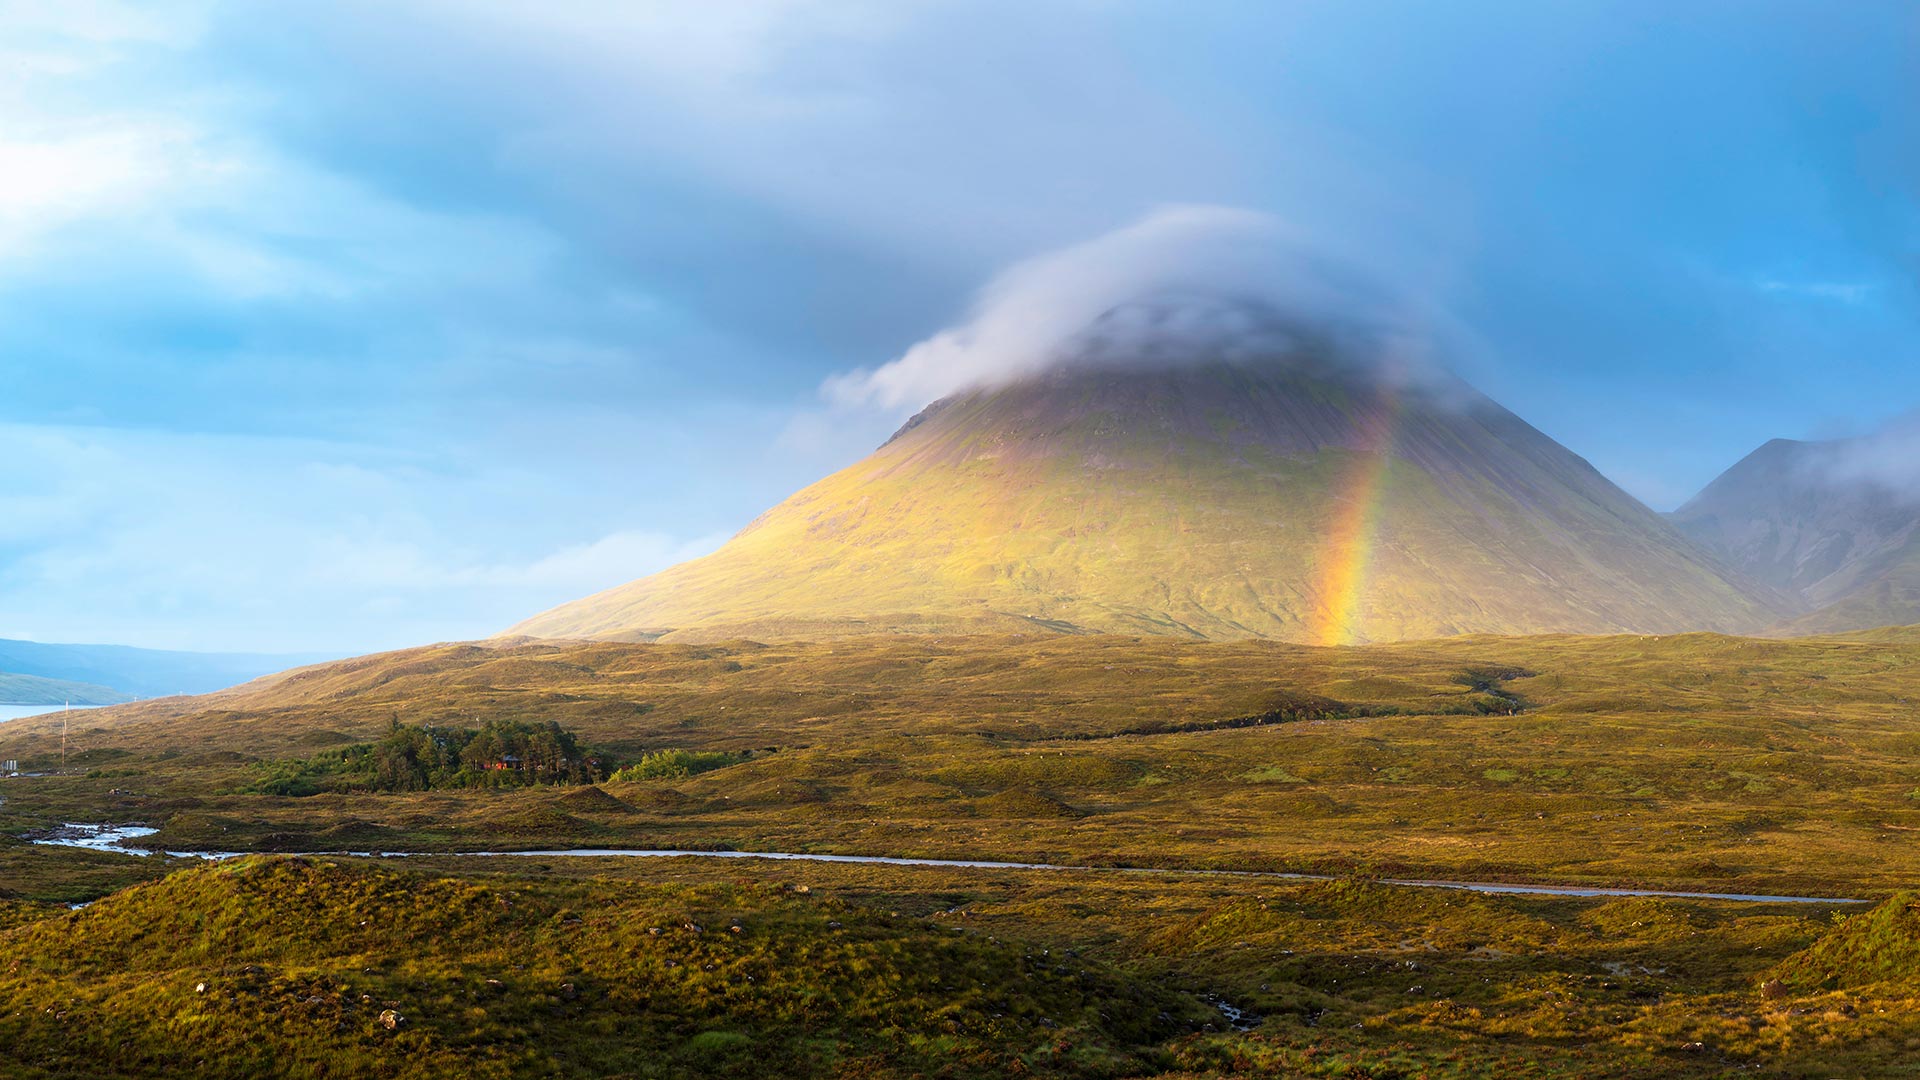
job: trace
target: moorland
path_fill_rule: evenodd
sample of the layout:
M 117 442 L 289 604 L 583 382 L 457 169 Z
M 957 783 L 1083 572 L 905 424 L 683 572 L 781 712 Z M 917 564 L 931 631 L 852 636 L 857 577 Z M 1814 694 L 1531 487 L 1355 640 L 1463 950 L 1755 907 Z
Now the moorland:
M 30 1076 L 255 1075 L 268 1059 L 285 1075 L 1360 1075 L 1899 1075 L 1920 1047 L 1920 927 L 1908 889 L 1920 868 L 1920 630 L 1785 640 L 1717 636 L 1472 638 L 1357 648 L 1087 636 L 865 638 L 816 643 L 680 645 L 517 641 L 438 646 L 302 669 L 215 695 L 134 703 L 73 720 L 34 718 L 0 727 L 0 754 L 41 775 L 0 780 L 0 1035 Z M 272 780 L 408 731 L 485 729 L 562 730 L 611 772 L 534 782 L 283 793 Z M 537 857 L 477 859 L 450 853 L 586 847 L 900 855 L 1074 864 L 1078 871 Z M 1850 898 L 1862 903 L 1753 904 L 1668 898 L 1485 895 L 1385 884 L 1405 877 Z M 273 852 L 220 863 L 33 846 L 28 839 L 57 822 L 143 822 L 170 851 Z M 1309 872 L 1331 880 L 1126 872 L 1124 868 Z M 318 852 L 448 853 L 393 861 Z
M 1014 639 L 881 637 L 816 644 L 706 646 L 567 643 L 438 646 L 307 668 L 216 695 L 14 722 L 0 730 L 0 756 L 52 775 L 10 784 L 0 825 L 19 833 L 55 820 L 148 822 L 176 850 L 409 850 L 574 846 L 673 847 L 992 858 L 1037 862 L 1380 874 L 1783 893 L 1898 888 L 1912 880 L 1920 791 L 1920 631 L 1886 631 L 1823 639 L 1763 640 L 1716 636 L 1478 639 L 1334 650 L 1262 642 L 1202 644 L 1096 636 Z M 689 776 L 601 785 L 276 796 L 255 790 L 284 763 L 379 739 L 395 724 L 472 728 L 491 720 L 554 724 L 619 763 L 667 749 L 735 754 L 739 763 Z

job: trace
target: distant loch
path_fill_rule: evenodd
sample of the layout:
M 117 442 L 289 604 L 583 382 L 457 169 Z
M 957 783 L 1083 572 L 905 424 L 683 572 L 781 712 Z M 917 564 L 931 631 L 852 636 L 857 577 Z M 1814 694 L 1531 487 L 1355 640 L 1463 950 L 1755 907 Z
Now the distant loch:
M 58 704 L 50 705 L 32 705 L 0 704 L 0 723 L 53 712 L 59 712 L 64 707 Z M 73 710 L 78 711 L 97 706 L 88 706 L 74 705 Z

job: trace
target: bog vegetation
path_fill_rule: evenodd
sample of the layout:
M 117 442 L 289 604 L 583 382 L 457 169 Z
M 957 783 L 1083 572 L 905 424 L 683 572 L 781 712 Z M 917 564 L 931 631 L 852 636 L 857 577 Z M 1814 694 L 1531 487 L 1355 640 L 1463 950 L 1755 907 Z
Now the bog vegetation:
M 0 830 L 25 831 L 59 821 L 145 821 L 171 850 L 471 850 L 488 847 L 706 847 L 1497 879 L 1821 895 L 1904 887 L 1920 875 L 1920 711 L 1920 633 L 1909 631 L 1784 642 L 1697 635 L 1656 638 L 1471 638 L 1361 650 L 1113 638 L 878 638 L 817 644 L 440 646 L 328 665 L 217 697 L 146 702 L 90 714 L 68 734 L 37 718 L 0 726 L 0 757 L 52 775 L 8 788 Z M 428 735 L 536 718 L 575 738 L 574 766 L 540 771 L 484 769 L 495 751 L 450 754 Z M 534 779 L 606 778 L 604 791 Z
M 0 903 L 0 1033 L 9 1077 L 777 1077 L 1181 1077 L 1808 1077 L 1905 1076 L 1920 1029 L 1910 895 L 1853 915 L 1822 905 L 1754 905 L 1653 899 L 1493 896 L 1389 886 L 1363 879 L 1294 883 L 1228 878 L 672 860 L 408 859 L 403 870 L 367 860 L 257 857 L 181 869 L 77 911 L 31 902 Z
M 325 666 L 214 698 L 148 702 L 87 715 L 62 758 L 58 728 L 34 719 L 0 726 L 0 755 L 46 775 L 0 782 L 0 949 L 0 1039 L 27 1076 L 249 1075 L 285 1061 L 289 1075 L 1334 1076 L 1897 1076 L 1920 1048 L 1920 908 L 1903 891 L 1920 875 L 1920 631 L 1797 641 L 1716 637 L 1467 639 L 1358 650 L 1104 638 L 878 639 L 820 644 L 446 646 Z M 418 852 L 599 847 L 797 851 L 1335 874 L 1336 882 L 712 862 L 428 858 L 389 863 L 194 862 L 30 847 L 17 838 L 61 821 L 145 822 L 165 849 Z M 1864 898 L 1866 907 L 1484 896 L 1391 888 L 1382 878 L 1497 880 Z M 550 763 L 535 771 L 487 768 L 509 757 Z M 1240 1032 L 1217 1002 L 1260 1019 Z

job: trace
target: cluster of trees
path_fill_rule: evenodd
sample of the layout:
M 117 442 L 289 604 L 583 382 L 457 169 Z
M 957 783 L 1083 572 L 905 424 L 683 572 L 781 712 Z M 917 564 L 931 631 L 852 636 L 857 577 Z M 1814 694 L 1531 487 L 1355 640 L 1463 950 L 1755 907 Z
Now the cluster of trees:
M 374 789 L 385 791 L 415 791 L 450 787 L 509 786 L 537 783 L 591 783 L 603 778 L 598 757 L 580 750 L 575 737 L 554 722 L 538 723 L 494 719 L 478 730 L 407 726 L 394 722 L 383 739 L 363 749 Z
M 251 790 L 267 794 L 300 796 L 326 791 L 367 790 L 401 792 L 449 788 L 594 783 L 608 776 L 601 755 L 579 746 L 575 736 L 555 723 L 494 720 L 477 729 L 403 725 L 394 720 L 380 741 L 341 748 L 304 760 L 275 763 Z
M 453 788 L 516 787 L 537 784 L 590 784 L 605 780 L 636 781 L 685 778 L 748 760 L 750 753 L 672 749 L 651 752 L 616 771 L 609 757 L 580 745 L 574 735 L 553 722 L 493 720 L 476 729 L 402 724 L 395 719 L 380 740 L 333 749 L 310 758 L 272 762 L 258 766 L 258 779 L 240 790 L 287 797 L 350 791 L 411 792 Z

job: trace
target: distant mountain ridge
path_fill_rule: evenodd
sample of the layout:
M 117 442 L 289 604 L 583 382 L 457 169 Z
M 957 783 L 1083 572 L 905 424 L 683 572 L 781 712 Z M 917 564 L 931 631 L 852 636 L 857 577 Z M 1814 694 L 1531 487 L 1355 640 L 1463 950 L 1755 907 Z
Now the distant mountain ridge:
M 100 685 L 26 675 L 0 673 L 0 704 L 21 706 L 58 705 L 66 704 L 92 706 L 119 704 L 134 700 L 135 696 Z
M 126 646 L 57 644 L 0 639 L 0 704 L 56 704 L 67 698 L 38 696 L 54 692 L 40 683 L 7 680 L 9 676 L 90 685 L 87 695 L 98 699 L 87 704 L 110 704 L 135 698 L 205 693 L 242 683 L 266 674 L 331 658 L 326 656 L 200 653 L 140 649 Z M 9 693 L 22 696 L 16 701 Z
M 795 638 L 878 631 L 1029 630 L 1352 643 L 1483 633 L 1749 631 L 1781 617 L 1753 587 L 1572 453 L 1472 388 L 1450 378 L 1413 381 L 1310 351 L 1255 360 L 1151 365 L 1070 364 L 1038 377 L 955 395 L 928 408 L 867 459 L 792 496 L 712 555 L 533 617 L 508 634 L 623 639 Z
M 1825 633 L 1920 623 L 1920 491 L 1907 490 L 1845 467 L 1863 451 L 1858 440 L 1802 441 L 1778 439 L 1765 444 L 1724 473 L 1671 517 L 1682 531 L 1750 576 L 1791 596 L 1799 608 L 1776 628 L 1789 633 Z

